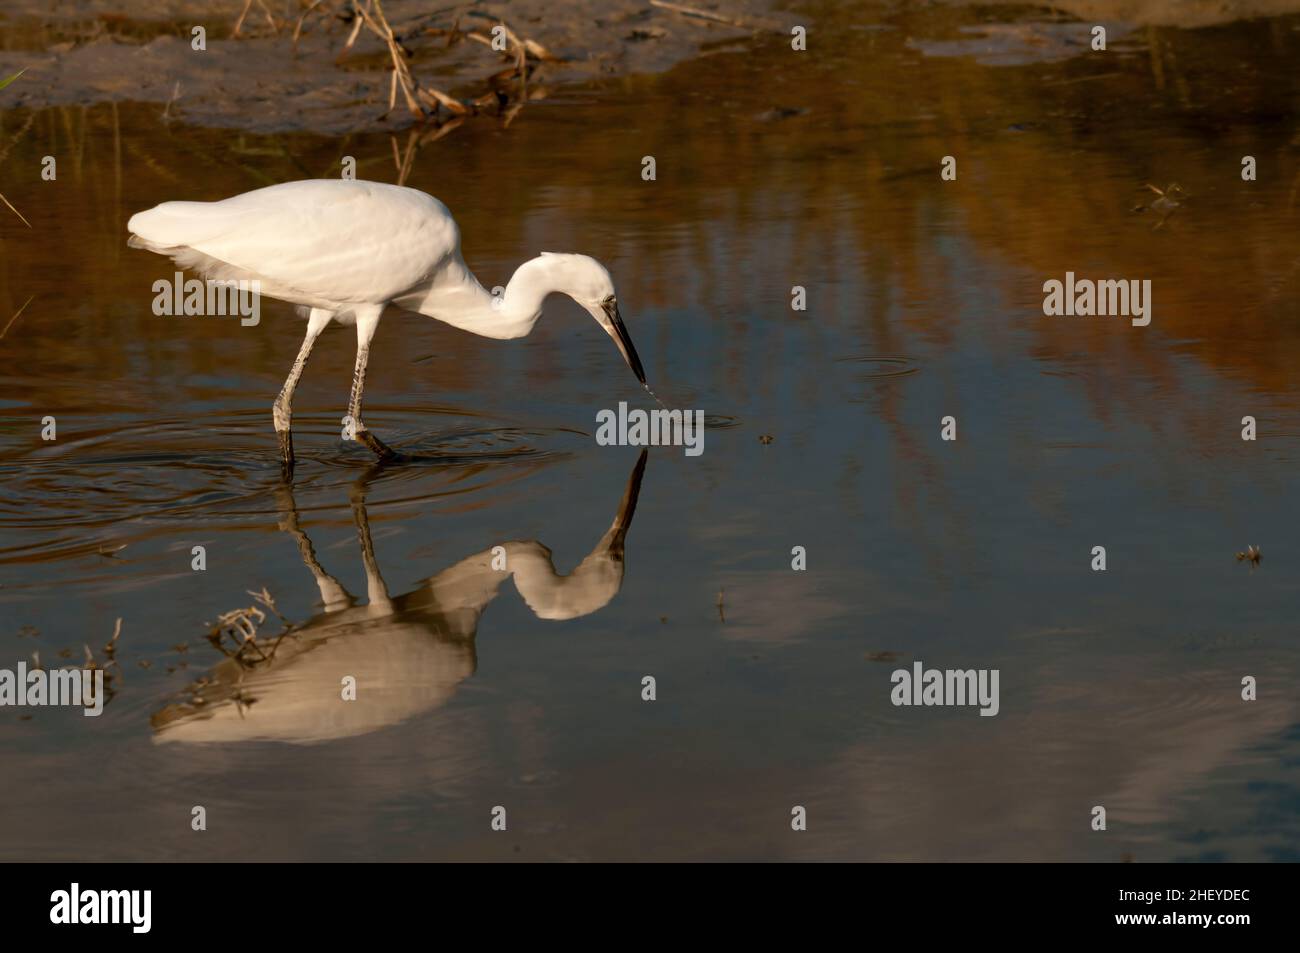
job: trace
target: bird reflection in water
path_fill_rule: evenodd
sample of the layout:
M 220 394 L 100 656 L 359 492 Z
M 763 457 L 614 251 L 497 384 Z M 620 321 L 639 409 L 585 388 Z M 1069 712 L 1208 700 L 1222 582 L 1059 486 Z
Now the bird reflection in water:
M 361 604 L 320 565 L 310 540 L 301 528 L 290 487 L 279 488 L 280 526 L 293 537 L 320 590 L 324 611 L 292 630 L 261 658 L 241 652 L 225 659 L 187 693 L 186 700 L 163 708 L 151 718 L 156 742 L 276 741 L 309 744 L 365 734 L 438 708 L 450 699 L 459 683 L 476 671 L 475 638 L 481 615 L 508 577 L 538 619 L 571 620 L 600 610 L 620 591 L 624 572 L 624 548 L 648 457 L 641 451 L 609 530 L 568 576 L 557 573 L 550 549 L 536 541 L 500 543 L 459 561 L 404 595 L 391 596 L 382 577 L 369 532 L 364 479 L 352 488 L 352 507 L 367 583 L 367 603 Z M 356 700 L 344 701 L 344 677 L 355 677 Z

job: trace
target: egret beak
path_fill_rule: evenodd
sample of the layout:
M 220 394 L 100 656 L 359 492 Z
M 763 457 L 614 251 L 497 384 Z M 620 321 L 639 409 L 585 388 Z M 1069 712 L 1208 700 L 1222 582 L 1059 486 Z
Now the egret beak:
M 616 298 L 610 297 L 600 304 L 608 322 L 603 325 L 618 347 L 627 364 L 642 384 L 646 385 L 646 378 L 641 362 L 621 317 Z

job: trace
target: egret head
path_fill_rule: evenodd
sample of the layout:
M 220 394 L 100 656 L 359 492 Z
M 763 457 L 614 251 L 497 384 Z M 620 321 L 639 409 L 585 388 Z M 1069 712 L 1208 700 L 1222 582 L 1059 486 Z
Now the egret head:
M 612 279 L 607 269 L 592 257 L 579 254 L 560 254 L 543 252 L 542 256 L 556 283 L 556 289 L 568 295 L 584 308 L 611 337 L 630 368 L 642 384 L 646 383 L 645 373 L 632 341 L 621 317 Z

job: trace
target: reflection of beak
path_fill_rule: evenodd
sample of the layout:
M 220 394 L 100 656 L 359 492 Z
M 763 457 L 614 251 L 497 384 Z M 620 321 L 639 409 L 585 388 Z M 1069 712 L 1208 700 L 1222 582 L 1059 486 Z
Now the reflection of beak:
M 618 347 L 628 365 L 642 384 L 646 385 L 646 379 L 642 365 L 619 312 L 617 300 L 611 300 L 602 306 L 610 322 L 608 331 Z
M 620 560 L 623 556 L 626 536 L 634 515 L 648 456 L 648 450 L 643 448 L 631 475 L 613 524 L 611 527 L 610 548 L 611 555 Z

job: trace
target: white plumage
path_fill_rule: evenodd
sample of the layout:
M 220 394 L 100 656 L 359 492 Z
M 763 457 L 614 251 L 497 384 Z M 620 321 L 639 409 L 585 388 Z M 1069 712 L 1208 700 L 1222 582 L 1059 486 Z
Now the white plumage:
M 410 188 L 354 180 L 307 180 L 266 187 L 217 202 L 166 202 L 129 219 L 130 245 L 163 254 L 211 279 L 258 281 L 261 293 L 309 309 L 305 341 L 272 411 L 286 473 L 292 469 L 291 396 L 317 336 L 331 320 L 357 326 L 357 362 L 348 414 L 349 434 L 384 458 L 395 455 L 362 424 L 360 408 L 369 344 L 385 307 L 392 303 L 482 336 L 507 340 L 529 334 L 541 313 L 543 301 L 551 293 L 567 294 L 585 308 L 614 340 L 627 363 L 644 385 L 644 372 L 618 310 L 612 279 L 600 263 L 585 255 L 544 253 L 518 267 L 500 298 L 494 298 L 466 267 L 461 254 L 459 229 L 447 208 L 434 197 Z

